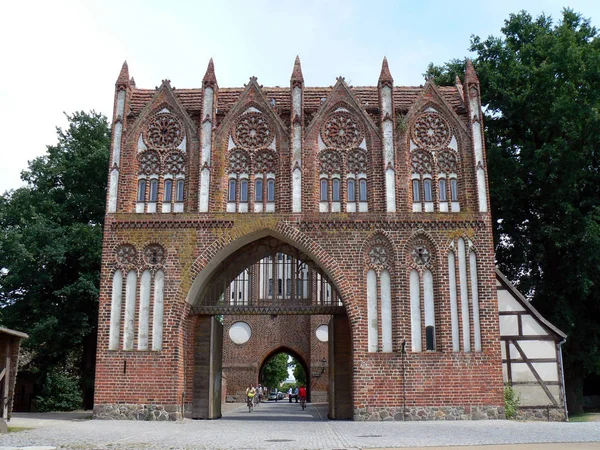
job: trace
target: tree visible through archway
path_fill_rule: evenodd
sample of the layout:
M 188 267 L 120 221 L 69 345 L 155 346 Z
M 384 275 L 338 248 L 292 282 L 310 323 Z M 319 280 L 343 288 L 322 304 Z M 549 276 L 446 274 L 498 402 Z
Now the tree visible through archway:
M 263 367 L 260 378 L 262 384 L 273 388 L 278 387 L 288 378 L 288 363 L 289 355 L 283 352 L 275 355 L 268 360 Z

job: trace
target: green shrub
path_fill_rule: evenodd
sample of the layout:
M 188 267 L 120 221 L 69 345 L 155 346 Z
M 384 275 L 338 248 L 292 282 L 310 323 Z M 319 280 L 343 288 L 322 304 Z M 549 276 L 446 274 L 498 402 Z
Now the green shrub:
M 41 412 L 56 411 L 71 411 L 81 408 L 82 404 L 82 393 L 78 379 L 63 373 L 56 370 L 52 370 L 47 374 L 40 394 L 35 399 L 37 410 Z
M 506 383 L 504 391 L 505 409 L 505 414 L 507 419 L 512 419 L 516 417 L 518 411 L 518 407 L 520 403 L 519 395 L 513 388 L 510 383 Z

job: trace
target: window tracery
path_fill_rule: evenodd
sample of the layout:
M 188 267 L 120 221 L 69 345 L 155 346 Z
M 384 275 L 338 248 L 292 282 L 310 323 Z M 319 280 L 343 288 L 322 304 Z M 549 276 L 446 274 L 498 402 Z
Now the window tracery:
M 244 148 L 253 150 L 263 147 L 268 147 L 274 139 L 274 134 L 269 122 L 261 112 L 249 112 L 240 116 L 235 123 L 232 135 L 233 140 L 237 146 Z

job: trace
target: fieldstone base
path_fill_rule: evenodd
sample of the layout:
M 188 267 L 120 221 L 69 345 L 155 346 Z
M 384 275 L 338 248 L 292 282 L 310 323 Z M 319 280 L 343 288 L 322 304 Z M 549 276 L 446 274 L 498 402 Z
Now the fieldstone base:
M 158 421 L 173 421 L 181 419 L 181 405 L 137 404 L 106 404 L 102 405 L 95 405 L 93 411 L 93 418 L 103 420 L 135 420 Z
M 545 408 L 519 408 L 515 419 L 519 420 L 550 421 L 566 421 L 564 409 L 560 408 L 552 407 L 547 407 Z
M 458 406 L 454 407 L 407 407 L 404 414 L 402 407 L 382 408 L 370 408 L 354 409 L 354 421 L 414 421 L 437 420 L 484 420 L 505 419 L 505 414 L 504 407 L 492 406 Z

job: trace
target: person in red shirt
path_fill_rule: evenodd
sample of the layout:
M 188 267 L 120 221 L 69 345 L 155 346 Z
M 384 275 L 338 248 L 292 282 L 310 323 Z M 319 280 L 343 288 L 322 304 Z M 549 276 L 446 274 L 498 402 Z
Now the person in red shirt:
M 299 395 L 300 401 L 304 410 L 304 406 L 306 402 L 306 389 L 303 384 L 299 389 Z

